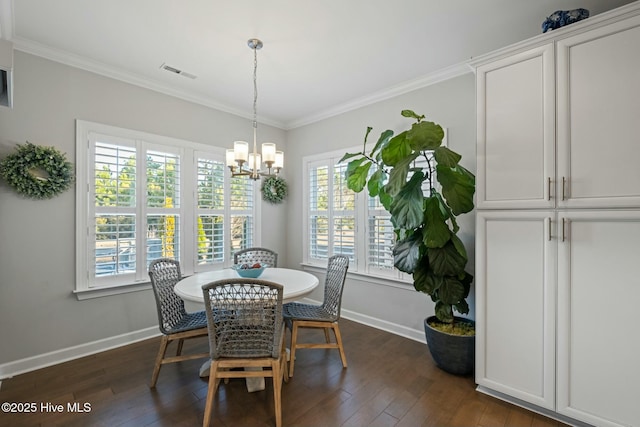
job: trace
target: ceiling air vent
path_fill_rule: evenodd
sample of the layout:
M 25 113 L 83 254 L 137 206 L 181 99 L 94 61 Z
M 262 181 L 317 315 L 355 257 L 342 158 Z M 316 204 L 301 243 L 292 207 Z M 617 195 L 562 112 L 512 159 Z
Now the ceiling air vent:
M 160 68 L 166 71 L 186 77 L 192 79 L 196 79 L 194 78 L 198 77 L 193 74 L 189 73 L 168 65 L 165 63 L 163 63 Z

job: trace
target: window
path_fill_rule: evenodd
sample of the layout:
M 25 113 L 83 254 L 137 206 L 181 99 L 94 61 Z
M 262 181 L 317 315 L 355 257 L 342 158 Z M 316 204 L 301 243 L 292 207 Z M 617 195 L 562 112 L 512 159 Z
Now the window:
M 322 161 L 318 163 L 310 165 L 309 172 L 309 230 L 308 251 L 310 259 L 320 262 L 325 261 L 332 255 L 341 254 L 348 255 L 352 263 L 355 259 L 355 203 L 356 195 L 348 189 L 344 180 L 344 169 L 347 165 L 334 164 L 333 159 L 327 162 Z
M 97 297 L 109 289 L 148 284 L 148 264 L 161 256 L 179 260 L 184 274 L 230 265 L 234 251 L 253 245 L 259 239 L 254 228 L 256 215 L 255 182 L 244 178 L 231 178 L 224 164 L 224 150 L 179 140 L 78 120 L 77 127 L 77 274 L 76 293 L 80 296 L 85 291 L 97 291 Z
M 351 262 L 349 272 L 405 281 L 406 277 L 394 268 L 392 249 L 394 242 L 394 233 L 389 214 L 379 203 L 378 198 L 370 198 L 365 190 L 357 195 L 348 189 L 344 179 L 347 163 L 338 163 L 345 152 L 357 151 L 357 149 L 338 151 L 324 155 L 305 158 L 303 168 L 305 175 L 305 209 L 304 260 L 305 264 L 323 266 L 329 257 L 336 254 L 343 254 L 349 256 Z

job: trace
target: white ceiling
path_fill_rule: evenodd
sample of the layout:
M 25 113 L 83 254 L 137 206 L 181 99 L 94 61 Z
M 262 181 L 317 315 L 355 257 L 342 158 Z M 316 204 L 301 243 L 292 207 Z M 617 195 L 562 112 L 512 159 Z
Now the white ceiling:
M 395 94 L 429 80 L 430 76 L 460 70 L 466 60 L 541 33 L 541 22 L 554 11 L 585 7 L 594 15 L 631 2 L 625 0 L 226 0 L 0 0 L 0 37 L 13 41 L 15 49 L 34 54 L 157 90 L 246 117 L 252 117 L 253 89 L 253 51 L 246 45 L 249 38 L 256 37 L 264 41 L 264 48 L 258 51 L 258 115 L 262 122 L 288 129 Z M 163 62 L 198 77 L 193 79 L 161 70 Z

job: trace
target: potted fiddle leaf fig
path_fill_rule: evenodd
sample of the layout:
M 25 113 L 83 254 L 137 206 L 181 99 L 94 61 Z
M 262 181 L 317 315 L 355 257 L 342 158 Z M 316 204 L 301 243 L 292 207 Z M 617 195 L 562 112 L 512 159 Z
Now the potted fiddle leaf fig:
M 429 295 L 435 304 L 435 315 L 425 319 L 425 333 L 430 351 L 437 365 L 446 371 L 457 374 L 468 374 L 473 370 L 475 343 L 474 321 L 455 316 L 453 311 L 463 314 L 469 313 L 468 297 L 473 276 L 465 270 L 468 259 L 464 245 L 457 235 L 459 228 L 456 217 L 474 209 L 475 176 L 458 163 L 462 156 L 443 145 L 444 131 L 441 126 L 410 110 L 402 110 L 402 116 L 415 120 L 410 128 L 396 135 L 390 129 L 382 132 L 374 147 L 368 152 L 367 139 L 372 128 L 367 127 L 362 152 L 345 154 L 340 162 L 349 161 L 346 172 L 347 187 L 356 192 L 361 192 L 366 187 L 370 196 L 379 198 L 380 202 L 389 213 L 396 237 L 393 249 L 394 265 L 399 270 L 412 275 L 414 288 Z M 450 330 L 443 335 L 433 328 L 438 324 Z M 456 343 L 440 342 L 451 337 Z M 439 344 L 444 344 L 445 349 L 438 349 Z M 462 354 L 452 354 L 453 349 Z

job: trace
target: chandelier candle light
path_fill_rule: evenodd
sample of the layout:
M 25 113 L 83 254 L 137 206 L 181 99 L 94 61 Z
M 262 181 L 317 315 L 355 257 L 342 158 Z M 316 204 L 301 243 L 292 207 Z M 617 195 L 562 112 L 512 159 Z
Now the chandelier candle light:
M 240 176 L 247 176 L 254 180 L 258 180 L 262 176 L 276 176 L 280 171 L 283 166 L 284 154 L 282 151 L 276 151 L 276 143 L 262 143 L 262 155 L 257 152 L 257 50 L 263 47 L 263 43 L 258 39 L 253 38 L 248 40 L 248 45 L 254 52 L 254 69 L 253 78 L 254 88 L 253 111 L 253 151 L 249 153 L 249 144 L 245 141 L 235 141 L 233 149 L 226 149 L 226 163 L 230 170 L 233 177 Z M 267 167 L 267 171 L 261 171 L 260 168 L 263 161 Z

